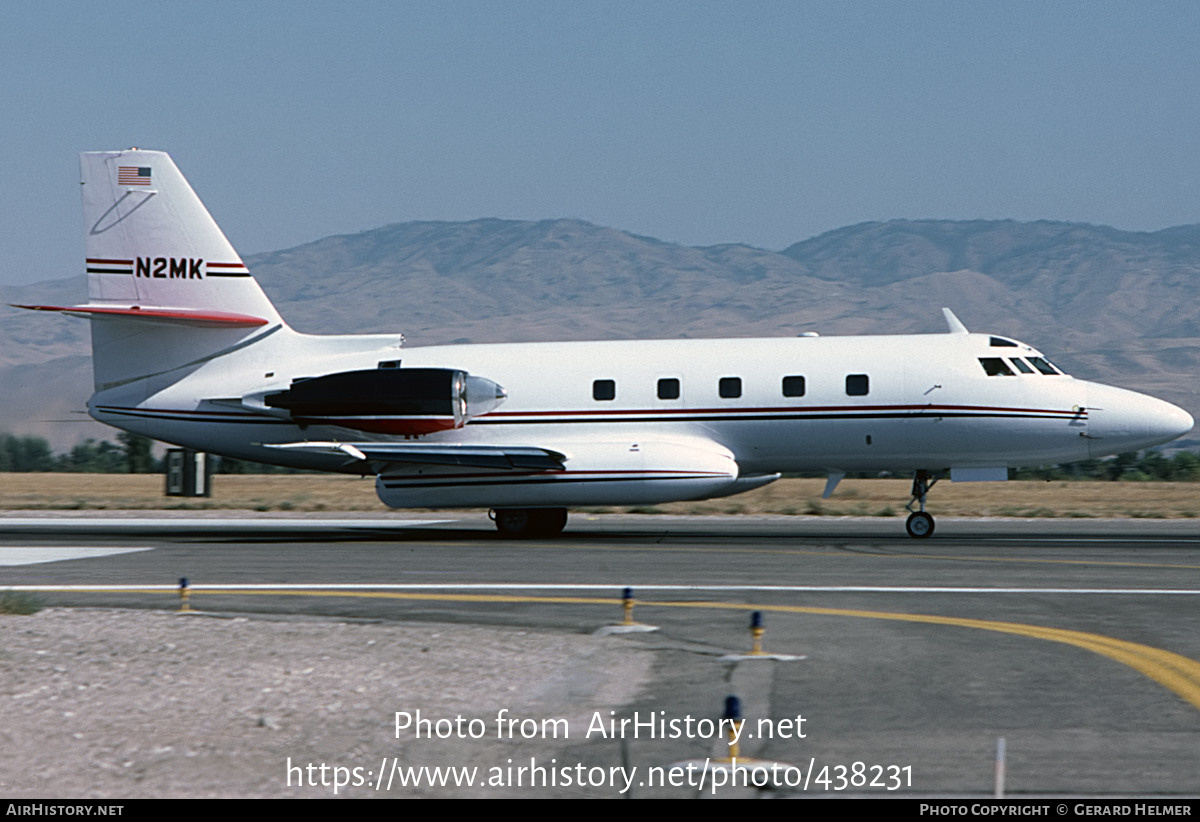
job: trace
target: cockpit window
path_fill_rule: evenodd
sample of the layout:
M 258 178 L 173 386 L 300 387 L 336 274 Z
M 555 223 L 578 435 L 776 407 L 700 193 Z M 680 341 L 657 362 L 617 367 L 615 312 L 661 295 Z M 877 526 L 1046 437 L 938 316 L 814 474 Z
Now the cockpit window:
M 1010 358 L 1010 362 L 1015 366 L 1017 370 L 1024 374 L 1033 374 L 1034 370 L 1023 360 L 1019 358 Z
M 984 369 L 987 376 L 1015 376 L 1014 372 L 1010 369 L 1003 359 L 998 358 L 980 358 L 980 362 Z
M 1016 342 L 1003 338 L 992 336 L 989 343 L 991 347 L 1018 347 Z
M 1039 357 L 1029 357 L 1028 360 L 1040 373 L 1047 375 L 1053 375 L 1063 373 L 1043 358 Z

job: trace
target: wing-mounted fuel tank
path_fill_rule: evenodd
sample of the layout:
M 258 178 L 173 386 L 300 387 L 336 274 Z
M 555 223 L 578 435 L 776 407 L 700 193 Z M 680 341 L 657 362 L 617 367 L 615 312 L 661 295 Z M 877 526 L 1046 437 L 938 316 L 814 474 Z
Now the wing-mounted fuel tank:
M 332 425 L 379 434 L 414 436 L 463 427 L 468 420 L 494 410 L 506 397 L 506 391 L 495 382 L 457 369 L 427 368 L 384 368 L 350 371 L 294 380 L 289 389 L 245 397 L 242 402 L 277 415 L 286 414 L 299 425 Z
M 454 464 L 421 463 L 419 453 L 397 455 L 411 461 L 387 464 L 377 477 L 376 490 L 380 500 L 390 507 L 534 507 L 588 505 L 637 505 L 713 497 L 765 484 L 779 475 L 741 478 L 731 450 L 703 437 L 655 441 L 556 442 L 551 452 L 556 464 L 546 465 L 523 456 L 520 465 L 463 459 Z M 374 453 L 365 443 L 366 456 L 387 463 L 387 452 Z

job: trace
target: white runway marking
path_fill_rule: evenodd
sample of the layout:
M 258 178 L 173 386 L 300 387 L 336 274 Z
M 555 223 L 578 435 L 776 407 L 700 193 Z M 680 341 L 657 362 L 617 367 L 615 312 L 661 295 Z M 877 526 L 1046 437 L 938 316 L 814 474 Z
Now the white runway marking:
M 136 530 L 140 529 L 249 530 L 311 530 L 325 528 L 384 528 L 428 526 L 453 521 L 442 519 L 438 520 L 392 519 L 379 518 L 363 519 L 277 518 L 197 517 L 82 517 L 74 518 L 24 517 L 0 517 L 0 530 L 5 527 L 34 528 L 45 527 L 57 530 L 90 529 Z
M 87 546 L 0 546 L 0 566 L 16 566 L 101 557 L 152 550 L 152 547 L 109 547 Z
M 957 587 L 828 586 L 716 585 L 647 584 L 633 586 L 635 595 L 651 592 L 795 593 L 847 593 L 978 594 L 1041 594 L 1130 595 L 1200 595 L 1200 589 L 1121 588 Z M 578 583 L 566 584 L 442 583 L 377 584 L 363 583 L 293 583 L 281 584 L 261 583 L 209 584 L 193 581 L 189 586 L 195 591 L 253 591 L 260 590 L 283 591 L 473 591 L 581 591 L 612 595 L 615 599 L 625 586 L 599 583 L 595 584 Z M 84 584 L 0 586 L 0 590 L 44 591 L 85 591 L 156 590 L 177 590 L 177 585 L 156 583 L 152 584 L 89 585 Z M 74 550 L 119 551 L 144 550 L 136 549 L 69 549 Z

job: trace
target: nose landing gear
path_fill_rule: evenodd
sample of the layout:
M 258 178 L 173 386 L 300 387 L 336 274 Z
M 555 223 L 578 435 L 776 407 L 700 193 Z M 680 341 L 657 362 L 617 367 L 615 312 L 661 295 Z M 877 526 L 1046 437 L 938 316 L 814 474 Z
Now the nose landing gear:
M 924 511 L 927 493 L 938 482 L 938 477 L 930 475 L 927 471 L 919 470 L 915 472 L 912 488 L 912 499 L 905 507 L 911 512 L 906 522 L 906 529 L 910 537 L 920 539 L 927 538 L 932 535 L 935 525 L 933 517 Z M 913 505 L 918 505 L 919 510 L 914 510 Z

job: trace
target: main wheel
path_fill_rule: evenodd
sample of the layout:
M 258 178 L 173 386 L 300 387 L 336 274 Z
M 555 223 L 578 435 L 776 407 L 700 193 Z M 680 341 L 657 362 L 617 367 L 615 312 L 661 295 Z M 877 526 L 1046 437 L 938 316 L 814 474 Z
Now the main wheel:
M 906 522 L 906 529 L 910 537 L 919 539 L 926 538 L 932 535 L 935 525 L 932 516 L 924 512 L 914 512 L 908 518 Z
M 566 508 L 545 508 L 543 509 L 533 509 L 535 527 L 532 536 L 543 537 L 555 536 L 562 532 L 568 520 L 568 513 Z
M 532 538 L 553 536 L 561 532 L 567 521 L 567 510 L 563 508 L 506 508 L 504 509 L 495 509 L 493 518 L 501 535 L 508 538 Z

